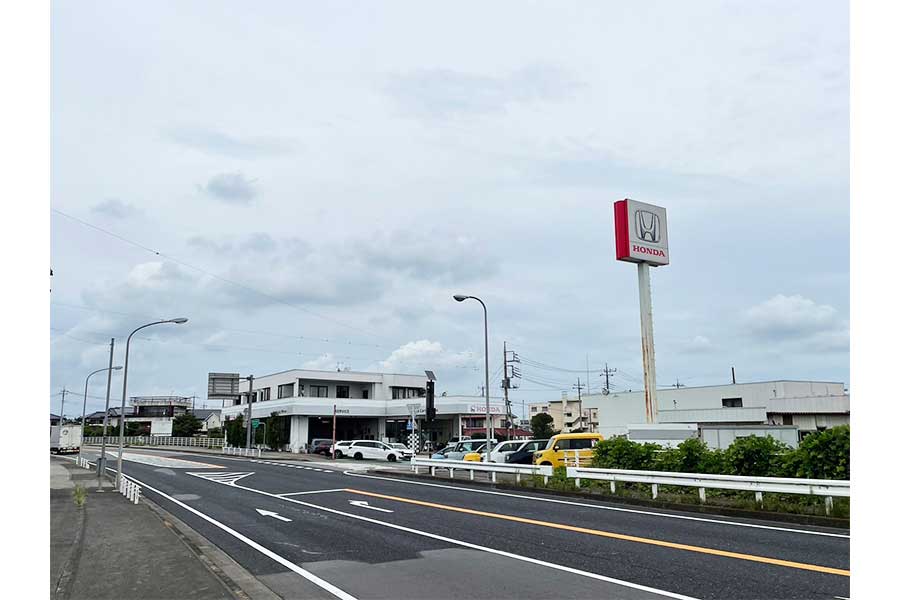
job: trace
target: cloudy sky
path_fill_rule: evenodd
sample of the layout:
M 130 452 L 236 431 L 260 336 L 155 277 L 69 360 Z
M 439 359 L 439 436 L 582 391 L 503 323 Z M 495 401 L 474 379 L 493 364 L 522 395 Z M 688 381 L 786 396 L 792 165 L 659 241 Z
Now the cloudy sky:
M 512 394 L 517 404 L 554 398 L 581 378 L 596 391 L 604 362 L 614 369 L 613 390 L 640 388 L 641 368 L 636 268 L 614 260 L 612 202 L 627 197 L 668 207 L 671 265 L 652 271 L 659 385 L 727 383 L 733 365 L 739 381 L 809 378 L 849 382 L 849 139 L 848 9 L 845 2 L 377 2 L 153 2 L 54 2 L 52 7 L 52 205 L 51 386 L 81 391 L 86 373 L 106 366 L 109 337 L 117 338 L 117 364 L 129 330 L 151 319 L 187 316 L 190 323 L 147 328 L 132 340 L 128 395 L 171 394 L 205 397 L 207 371 L 264 374 L 296 367 L 438 373 L 438 392 L 477 394 L 484 380 L 481 306 L 451 300 L 452 293 L 477 294 L 489 305 L 492 393 L 500 395 L 498 370 L 504 340 L 523 358 L 521 387 Z M 105 380 L 94 378 L 87 409 L 101 409 Z M 115 376 L 113 398 L 121 397 L 121 379 Z

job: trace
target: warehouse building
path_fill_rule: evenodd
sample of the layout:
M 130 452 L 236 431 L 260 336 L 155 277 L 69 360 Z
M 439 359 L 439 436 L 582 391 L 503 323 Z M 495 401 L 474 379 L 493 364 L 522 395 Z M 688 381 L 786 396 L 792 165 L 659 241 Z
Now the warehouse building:
M 806 434 L 849 423 L 850 415 L 849 396 L 842 382 L 776 380 L 771 381 L 658 390 L 658 424 L 697 424 L 701 437 L 713 447 L 725 447 L 737 437 L 755 434 L 778 427 L 777 436 L 794 446 Z M 580 402 L 563 398 L 545 403 L 530 405 L 530 416 L 545 412 L 554 418 L 554 428 L 564 431 L 596 431 L 607 437 L 627 434 L 628 425 L 647 424 L 643 390 L 585 395 Z

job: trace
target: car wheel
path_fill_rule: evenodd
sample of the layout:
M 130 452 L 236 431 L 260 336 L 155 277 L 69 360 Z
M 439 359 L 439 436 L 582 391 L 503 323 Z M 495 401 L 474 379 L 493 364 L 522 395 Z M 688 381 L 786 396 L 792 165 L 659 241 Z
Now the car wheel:
M 544 461 L 544 462 L 539 463 L 540 466 L 552 466 L 552 463 Z
M 388 461 L 391 462 L 396 462 L 396 456 L 393 454 L 389 454 L 387 458 Z
M 353 458 L 356 460 L 362 460 L 363 458 L 363 457 L 362 453 L 358 452 L 354 454 Z
M 338 450 L 334 452 L 336 458 L 339 459 L 343 457 L 343 453 L 340 451 Z

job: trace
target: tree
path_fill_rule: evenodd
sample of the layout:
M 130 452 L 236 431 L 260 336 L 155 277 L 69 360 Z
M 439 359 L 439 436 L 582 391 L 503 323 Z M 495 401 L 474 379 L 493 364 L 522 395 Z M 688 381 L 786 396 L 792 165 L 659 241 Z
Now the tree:
M 648 470 L 652 468 L 655 458 L 656 452 L 661 449 L 659 445 L 653 444 L 645 444 L 629 440 L 621 435 L 612 438 L 599 441 L 594 448 L 592 466 L 600 468 L 605 468 L 635 470 Z
M 784 464 L 784 475 L 790 477 L 796 477 L 820 479 L 850 479 L 850 426 L 845 425 L 810 434 L 803 438 L 798 447 L 786 457 Z
M 273 412 L 265 422 L 265 444 L 270 448 L 278 450 L 289 443 L 289 418 L 281 416 L 277 412 Z
M 531 426 L 534 439 L 546 439 L 552 437 L 556 432 L 553 428 L 553 419 L 551 415 L 547 413 L 539 413 L 531 418 Z
M 236 446 L 240 447 L 244 446 L 246 437 L 246 429 L 243 422 L 243 415 L 239 415 L 233 419 L 226 419 L 224 423 L 224 428 L 226 433 L 227 441 L 230 446 Z
M 769 436 L 751 436 L 738 438 L 724 451 L 724 464 L 727 474 L 750 476 L 775 476 L 782 471 L 782 462 L 791 450 L 786 444 Z
M 173 437 L 193 437 L 202 427 L 202 422 L 193 414 L 189 412 L 184 414 L 176 416 L 173 420 L 172 433 Z

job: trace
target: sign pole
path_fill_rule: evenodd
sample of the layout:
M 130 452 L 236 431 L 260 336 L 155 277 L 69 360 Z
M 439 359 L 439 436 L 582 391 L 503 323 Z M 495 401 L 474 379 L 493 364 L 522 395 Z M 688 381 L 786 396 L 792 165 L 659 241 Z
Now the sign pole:
M 336 404 L 333 405 L 332 440 L 332 448 L 331 446 L 332 454 L 332 459 L 335 460 L 336 458 L 335 448 L 336 442 Z
M 640 309 L 640 316 L 642 340 L 642 351 L 644 374 L 645 406 L 647 423 L 656 423 L 658 416 L 658 408 L 656 382 L 655 357 L 650 280 L 650 265 L 645 262 L 637 263 Z

